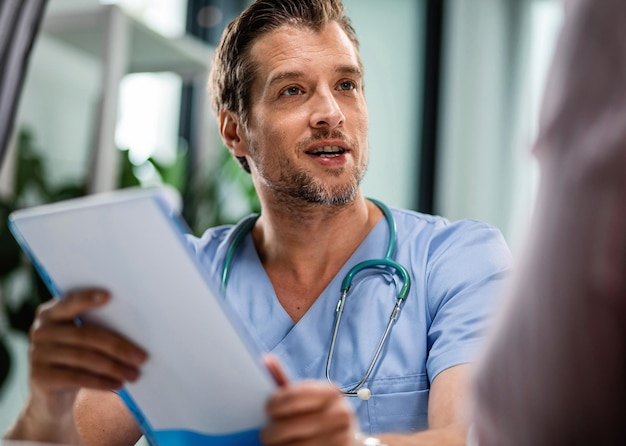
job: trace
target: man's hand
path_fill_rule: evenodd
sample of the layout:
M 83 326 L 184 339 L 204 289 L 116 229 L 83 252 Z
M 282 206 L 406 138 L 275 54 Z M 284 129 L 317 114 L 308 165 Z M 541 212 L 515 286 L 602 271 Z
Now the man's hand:
M 146 352 L 120 336 L 100 327 L 76 324 L 76 320 L 88 311 L 105 305 L 111 297 L 103 290 L 83 290 L 71 293 L 61 299 L 56 299 L 40 306 L 30 332 L 31 344 L 29 356 L 30 366 L 29 384 L 30 395 L 24 410 L 14 427 L 7 433 L 7 438 L 46 441 L 75 441 L 76 434 L 73 419 L 73 407 L 78 391 L 82 388 L 109 390 L 120 388 L 124 382 L 137 380 L 140 366 L 147 358 Z
M 270 419 L 268 426 L 262 431 L 261 438 L 262 442 L 267 445 L 338 445 L 345 446 L 354 444 L 355 434 L 358 430 L 357 422 L 350 406 L 337 388 L 328 383 L 321 381 L 304 381 L 296 383 L 289 383 L 278 362 L 273 357 L 266 357 L 266 364 L 280 387 L 270 399 L 267 405 L 267 413 Z

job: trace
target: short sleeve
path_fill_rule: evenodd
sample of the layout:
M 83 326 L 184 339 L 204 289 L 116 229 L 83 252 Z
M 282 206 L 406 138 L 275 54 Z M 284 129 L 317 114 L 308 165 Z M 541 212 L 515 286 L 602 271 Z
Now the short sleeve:
M 505 282 L 511 273 L 512 259 L 511 254 L 500 232 L 495 228 L 486 224 L 470 220 L 464 220 L 438 228 L 431 239 L 428 251 L 428 262 L 425 285 L 425 292 L 428 297 L 427 310 L 430 321 L 427 337 L 428 348 L 427 371 L 431 381 L 442 371 L 453 366 L 474 361 L 479 348 L 483 342 Z

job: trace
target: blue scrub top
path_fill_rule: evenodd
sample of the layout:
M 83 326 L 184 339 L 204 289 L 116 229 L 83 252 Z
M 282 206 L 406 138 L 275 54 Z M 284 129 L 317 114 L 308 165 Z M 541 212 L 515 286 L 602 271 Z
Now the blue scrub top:
M 411 432 L 426 429 L 428 425 L 427 414 L 430 383 L 442 371 L 453 366 L 473 361 L 493 311 L 504 280 L 511 266 L 510 253 L 499 231 L 483 223 L 467 220 L 451 223 L 444 218 L 393 208 L 392 213 L 396 221 L 398 238 L 395 260 L 405 266 L 411 275 L 412 285 L 400 316 L 390 334 L 377 365 L 366 384 L 373 394 L 368 401 L 350 397 L 363 432 L 374 434 L 385 432 Z M 250 234 L 244 238 L 233 261 L 225 299 L 239 317 L 259 350 L 277 355 L 293 380 L 307 378 L 325 379 L 325 367 L 341 283 L 349 269 L 361 261 L 384 257 L 390 232 L 385 219 L 381 219 L 357 250 L 300 321 L 296 325 L 281 306 L 259 259 Z M 392 311 L 398 286 L 396 277 L 386 271 L 366 270 L 355 276 L 346 304 L 336 344 L 330 378 L 344 390 L 353 387 L 362 379 Z M 198 258 L 218 289 L 232 226 L 209 229 L 201 238 L 191 240 Z

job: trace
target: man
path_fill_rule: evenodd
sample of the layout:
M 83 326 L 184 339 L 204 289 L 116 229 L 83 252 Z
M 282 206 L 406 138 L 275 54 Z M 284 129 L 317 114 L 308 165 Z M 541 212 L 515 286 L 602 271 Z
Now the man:
M 499 287 L 510 265 L 510 256 L 499 232 L 485 225 L 467 221 L 451 224 L 442 218 L 396 209 L 384 217 L 383 208 L 364 198 L 358 186 L 366 169 L 368 117 L 357 38 L 339 0 L 268 0 L 256 2 L 227 28 L 215 56 L 209 85 L 223 141 L 252 176 L 263 210 L 251 226 L 238 244 L 233 227 L 214 228 L 192 244 L 208 276 L 217 284 L 224 269 L 228 269 L 229 279 L 224 296 L 262 349 L 272 355 L 267 362 L 280 387 L 267 403 L 268 422 L 260 437 L 268 445 L 292 444 L 353 445 L 361 430 L 387 444 L 465 444 L 466 428 L 462 410 L 466 401 L 466 378 Z M 137 378 L 146 355 L 130 343 L 91 327 L 74 327 L 74 318 L 92 307 L 105 304 L 109 296 L 93 290 L 74 293 L 42 308 L 32 331 L 31 396 L 10 437 L 44 440 L 85 441 L 89 444 L 133 444 L 141 433 L 117 396 L 111 390 Z M 371 267 L 355 275 L 338 335 L 330 375 L 336 386 L 326 382 L 325 368 L 341 281 L 351 268 L 365 260 L 383 258 L 396 224 L 398 244 L 392 259 L 406 267 L 412 286 L 385 345 L 366 383 L 372 395 L 369 400 L 345 397 L 341 391 L 349 390 L 362 380 L 387 321 L 403 278 L 392 268 Z M 62 423 L 53 420 L 54 410 L 67 414 Z M 224 259 L 235 242 L 233 262 Z M 383 444 L 369 438 L 358 444 Z
M 626 96 L 623 91 L 626 84 L 626 4 L 623 0 L 567 0 L 565 4 L 566 17 L 549 76 L 541 117 L 540 131 L 535 147 L 542 174 L 535 214 L 526 252 L 510 293 L 510 301 L 476 376 L 475 432 L 481 446 L 621 445 L 626 444 Z

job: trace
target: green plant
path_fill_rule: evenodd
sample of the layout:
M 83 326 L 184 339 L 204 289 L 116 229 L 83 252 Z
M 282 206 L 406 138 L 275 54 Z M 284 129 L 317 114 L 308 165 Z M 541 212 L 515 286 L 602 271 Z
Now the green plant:
M 82 195 L 86 192 L 83 184 L 68 183 L 55 187 L 48 183 L 44 164 L 35 145 L 34 137 L 31 131 L 25 128 L 20 130 L 17 135 L 16 153 L 17 157 L 11 196 L 0 199 L 0 289 L 1 317 L 12 329 L 26 333 L 29 329 L 37 306 L 52 297 L 34 269 L 29 264 L 8 228 L 7 221 L 8 216 L 13 210 L 32 204 L 56 201 Z M 0 333 L 0 388 L 4 382 L 10 369 L 10 356 Z M 8 288 L 19 279 L 26 282 L 29 286 L 13 287 L 20 295 L 8 297 Z
M 204 229 L 225 224 L 234 223 L 251 212 L 260 213 L 260 204 L 253 184 L 250 175 L 245 172 L 226 147 L 222 146 L 213 167 L 208 173 L 205 178 L 198 182 L 191 194 L 192 198 L 186 205 L 188 209 L 186 215 L 187 219 L 195 233 L 201 233 Z

